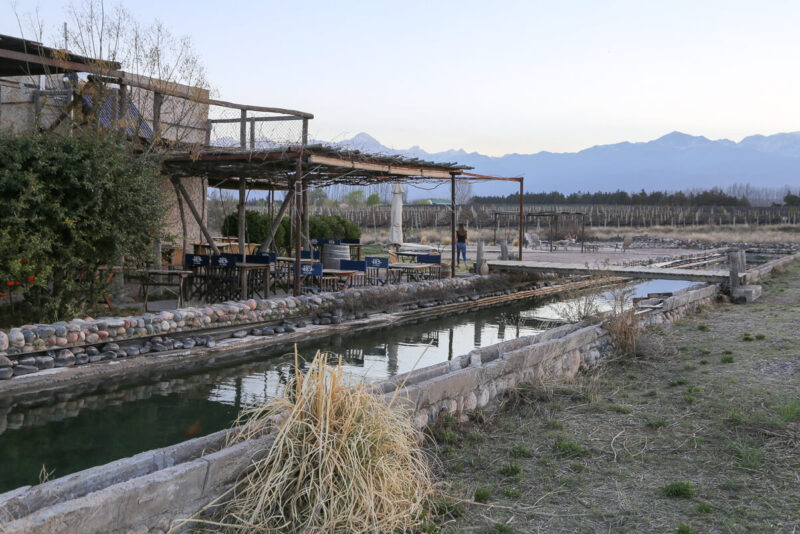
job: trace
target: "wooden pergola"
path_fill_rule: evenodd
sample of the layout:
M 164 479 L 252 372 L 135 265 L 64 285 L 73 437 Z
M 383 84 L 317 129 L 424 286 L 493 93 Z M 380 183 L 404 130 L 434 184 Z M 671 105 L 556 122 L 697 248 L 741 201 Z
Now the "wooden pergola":
M 308 239 L 309 219 L 307 191 L 311 188 L 341 184 L 355 186 L 384 183 L 451 182 L 451 274 L 455 275 L 456 239 L 456 184 L 457 180 L 476 181 L 492 180 L 518 182 L 520 190 L 519 231 L 519 252 L 521 258 L 523 238 L 523 177 L 503 178 L 470 173 L 471 168 L 450 163 L 436 163 L 407 158 L 386 156 L 334 149 L 330 146 L 308 145 L 308 122 L 315 117 L 311 113 L 281 108 L 239 104 L 209 98 L 207 90 L 122 71 L 119 63 L 75 55 L 66 50 L 51 48 L 34 41 L 0 35 L 0 76 L 11 76 L 82 72 L 92 74 L 99 83 L 109 83 L 118 85 L 114 117 L 108 126 L 149 145 L 163 160 L 163 173 L 170 178 L 177 192 L 188 206 L 210 248 L 218 255 L 218 250 L 201 216 L 182 183 L 182 178 L 199 177 L 206 179 L 211 187 L 239 190 L 239 252 L 245 257 L 245 202 L 247 190 L 282 191 L 287 192 L 274 220 L 280 221 L 290 207 L 294 206 L 294 244 L 295 262 L 294 293 L 299 294 L 301 235 Z M 206 131 L 203 141 L 190 144 L 175 141 L 166 143 L 161 134 L 170 126 L 162 123 L 162 105 L 166 98 L 177 98 L 228 113 L 220 118 L 196 118 L 192 128 Z M 138 126 L 133 133 L 126 122 L 130 87 L 152 92 L 152 116 L 148 132 Z M 257 138 L 257 125 L 300 121 L 302 128 L 296 141 L 271 144 L 279 148 L 262 149 L 263 139 Z M 215 126 L 238 127 L 239 138 L 234 146 L 221 147 L 213 135 Z M 260 249 L 265 251 L 272 245 L 278 225 L 273 223 L 270 234 Z M 76 102 L 80 95 L 70 94 L 71 102 Z
M 247 190 L 282 191 L 287 192 L 274 219 L 279 222 L 289 209 L 294 205 L 294 294 L 300 294 L 300 255 L 303 237 L 309 242 L 308 189 L 338 185 L 361 186 L 384 183 L 436 183 L 449 182 L 451 186 L 451 275 L 455 276 L 456 238 L 456 181 L 505 181 L 518 182 L 522 194 L 524 178 L 520 177 L 507 178 L 482 175 L 468 172 L 471 168 L 451 163 L 437 163 L 393 156 L 385 156 L 337 149 L 322 145 L 306 146 L 308 119 L 303 119 L 303 143 L 299 146 L 276 150 L 258 150 L 246 149 L 246 133 L 242 133 L 243 149 L 237 150 L 208 148 L 198 151 L 170 154 L 164 159 L 162 172 L 170 177 L 186 203 L 212 250 L 218 252 L 209 231 L 180 180 L 184 178 L 202 177 L 208 180 L 209 186 L 238 191 L 239 226 L 238 231 L 239 253 L 245 256 L 245 200 Z M 278 225 L 273 223 L 270 233 L 260 249 L 265 252 L 272 245 Z M 521 258 L 524 221 L 522 207 L 520 202 L 519 223 L 519 252 Z

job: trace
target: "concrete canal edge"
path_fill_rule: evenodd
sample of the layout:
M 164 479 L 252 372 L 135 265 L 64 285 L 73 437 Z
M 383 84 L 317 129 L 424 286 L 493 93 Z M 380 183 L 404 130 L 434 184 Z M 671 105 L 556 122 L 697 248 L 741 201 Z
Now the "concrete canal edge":
M 113 462 L 32 487 L 25 487 L 0 495 L 0 516 L 3 534 L 92 532 L 149 534 L 163 533 L 182 519 L 190 516 L 230 489 L 239 476 L 268 445 L 270 437 L 225 447 L 226 430 L 214 434 Z M 598 365 L 613 348 L 611 337 L 599 324 L 573 324 L 475 350 L 452 360 L 410 372 L 374 385 L 376 391 L 388 398 L 393 397 L 399 385 L 404 385 L 396 397 L 400 404 L 411 412 L 417 425 L 422 426 L 432 423 L 444 413 L 462 417 L 476 409 L 489 406 L 518 384 L 532 381 L 573 377 L 582 366 Z M 700 285 L 684 289 L 666 298 L 655 298 L 640 302 L 639 314 L 642 324 L 661 324 L 674 321 L 717 298 L 720 290 L 718 285 Z

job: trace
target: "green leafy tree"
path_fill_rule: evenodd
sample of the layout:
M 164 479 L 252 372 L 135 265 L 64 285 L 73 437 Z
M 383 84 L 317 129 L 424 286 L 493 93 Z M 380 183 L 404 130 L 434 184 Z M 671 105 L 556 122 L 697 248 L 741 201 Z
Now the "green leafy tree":
M 0 216 L 0 284 L 20 288 L 40 321 L 65 319 L 89 308 L 98 298 L 106 277 L 98 275 L 98 268 L 117 265 L 124 258 L 135 261 L 149 258 L 153 237 L 161 230 L 164 211 L 159 162 L 153 158 L 138 156 L 116 136 L 99 133 L 71 136 L 55 135 L 8 136 L 0 138 L 0 196 L 4 204 Z
M 364 203 L 364 199 L 365 195 L 363 190 L 357 189 L 348 193 L 344 196 L 344 200 L 347 204 L 352 205 L 359 205 Z
M 784 198 L 784 203 L 788 206 L 800 206 L 800 195 L 791 194 L 787 194 Z
M 314 205 L 323 205 L 328 199 L 326 192 L 321 188 L 316 188 L 318 189 L 313 189 L 309 191 L 309 202 Z
M 367 198 L 366 203 L 367 205 L 373 207 L 371 206 L 376 206 L 380 205 L 380 197 L 378 193 L 373 193 Z

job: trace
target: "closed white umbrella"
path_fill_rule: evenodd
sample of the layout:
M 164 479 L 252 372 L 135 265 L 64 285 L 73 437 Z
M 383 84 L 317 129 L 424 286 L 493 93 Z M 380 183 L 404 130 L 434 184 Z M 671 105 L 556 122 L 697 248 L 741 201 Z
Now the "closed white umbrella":
M 403 217 L 403 187 L 399 184 L 395 184 L 393 188 L 393 193 L 391 211 L 391 224 L 389 234 L 389 243 L 395 245 L 401 245 L 403 242 L 402 221 Z

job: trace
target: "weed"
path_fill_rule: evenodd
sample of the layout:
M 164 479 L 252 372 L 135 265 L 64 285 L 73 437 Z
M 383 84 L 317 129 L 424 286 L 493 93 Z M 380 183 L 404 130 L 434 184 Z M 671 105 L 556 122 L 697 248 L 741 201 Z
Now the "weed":
M 764 340 L 766 339 L 766 335 L 762 334 L 756 334 L 755 337 L 756 340 Z
M 754 341 L 754 338 L 748 333 L 744 333 L 746 334 L 743 334 L 742 340 L 747 342 Z
M 740 410 L 734 409 L 729 411 L 726 417 L 726 422 L 732 425 L 737 426 L 743 424 L 745 420 L 744 414 Z
M 648 397 L 656 397 L 658 394 L 657 390 L 652 389 L 647 391 L 643 394 L 643 396 Z
M 687 384 L 688 383 L 686 379 L 680 377 L 678 378 L 673 379 L 668 383 L 668 387 L 675 387 Z
M 725 350 L 723 350 L 722 354 L 725 355 L 730 355 L 734 353 L 731 350 L 727 349 Z
M 703 324 L 699 324 L 697 327 L 697 330 L 700 331 L 704 332 L 708 332 L 710 329 L 707 325 Z
M 545 457 L 541 457 L 537 459 L 537 463 L 542 466 L 550 466 L 553 461 L 552 459 Z
M 696 399 L 694 396 L 687 394 L 683 397 L 684 402 L 688 404 L 692 404 L 694 403 Z
M 511 533 L 513 532 L 513 528 L 509 525 L 505 523 L 494 523 L 493 527 L 493 531 L 496 532 L 505 534 L 507 533 Z
M 579 472 L 585 470 L 585 465 L 581 463 L 577 462 L 573 462 L 575 463 L 570 464 L 570 469 L 574 471 Z
M 445 429 L 441 429 L 437 434 L 437 440 L 442 443 L 452 444 L 458 442 L 458 436 L 455 432 Z
M 699 350 L 700 354 L 707 355 L 711 353 L 711 350 L 706 348 L 700 348 Z
M 628 373 L 627 376 L 627 378 L 631 380 L 635 380 L 637 377 L 636 375 L 632 373 Z
M 730 355 L 726 355 L 721 357 L 720 362 L 726 364 L 733 363 L 734 361 L 734 357 Z
M 467 435 L 467 439 L 470 441 L 477 443 L 481 443 L 486 441 L 486 436 L 482 433 L 475 431 L 470 431 Z
M 462 473 L 464 470 L 464 466 L 463 462 L 454 462 L 453 464 L 449 465 L 449 470 L 453 473 Z
M 475 502 L 482 503 L 487 503 L 491 495 L 491 488 L 487 487 L 479 487 L 475 492 L 473 497 Z
M 430 515 L 443 519 L 455 519 L 462 516 L 466 513 L 465 507 L 459 502 L 451 498 L 444 496 L 431 498 L 427 505 Z
M 692 498 L 695 493 L 695 487 L 689 482 L 672 482 L 662 487 L 661 492 L 664 496 L 672 498 Z
M 668 424 L 665 420 L 661 419 L 656 419 L 654 420 L 648 420 L 645 426 L 648 428 L 653 429 L 659 429 L 664 427 Z
M 702 365 L 706 365 L 708 364 L 708 360 L 704 359 L 703 359 L 698 362 Z
M 684 372 L 685 371 L 693 371 L 697 370 L 697 367 L 693 365 L 689 364 L 683 367 Z
M 611 405 L 610 408 L 612 411 L 623 414 L 629 414 L 633 411 L 629 408 L 624 406 L 616 405 Z
M 711 506 L 707 503 L 699 503 L 696 508 L 696 512 L 702 514 L 707 514 L 712 512 L 712 510 Z
M 564 427 L 563 423 L 557 420 L 551 419 L 545 424 L 545 428 L 552 430 L 562 430 Z
M 676 530 L 677 534 L 695 534 L 696 532 L 697 531 L 693 528 L 683 523 L 680 523 Z
M 505 476 L 516 476 L 521 474 L 522 470 L 521 466 L 516 463 L 510 463 L 499 470 L 499 473 Z
M 521 493 L 518 489 L 514 488 L 504 488 L 502 491 L 503 496 L 510 498 L 516 499 L 520 497 Z
M 553 451 L 559 455 L 571 457 L 578 456 L 582 456 L 587 454 L 587 450 L 576 442 L 572 441 L 559 440 L 554 443 L 553 447 Z
M 528 447 L 524 445 L 515 445 L 510 449 L 509 453 L 511 457 L 518 458 L 531 458 L 533 455 L 533 451 Z
M 755 447 L 743 442 L 731 442 L 728 448 L 732 455 L 738 459 L 741 466 L 750 469 L 756 469 L 760 467 L 763 457 L 763 452 L 759 447 Z
M 774 410 L 780 420 L 787 423 L 800 420 L 800 400 L 791 400 L 784 403 L 777 405 Z

